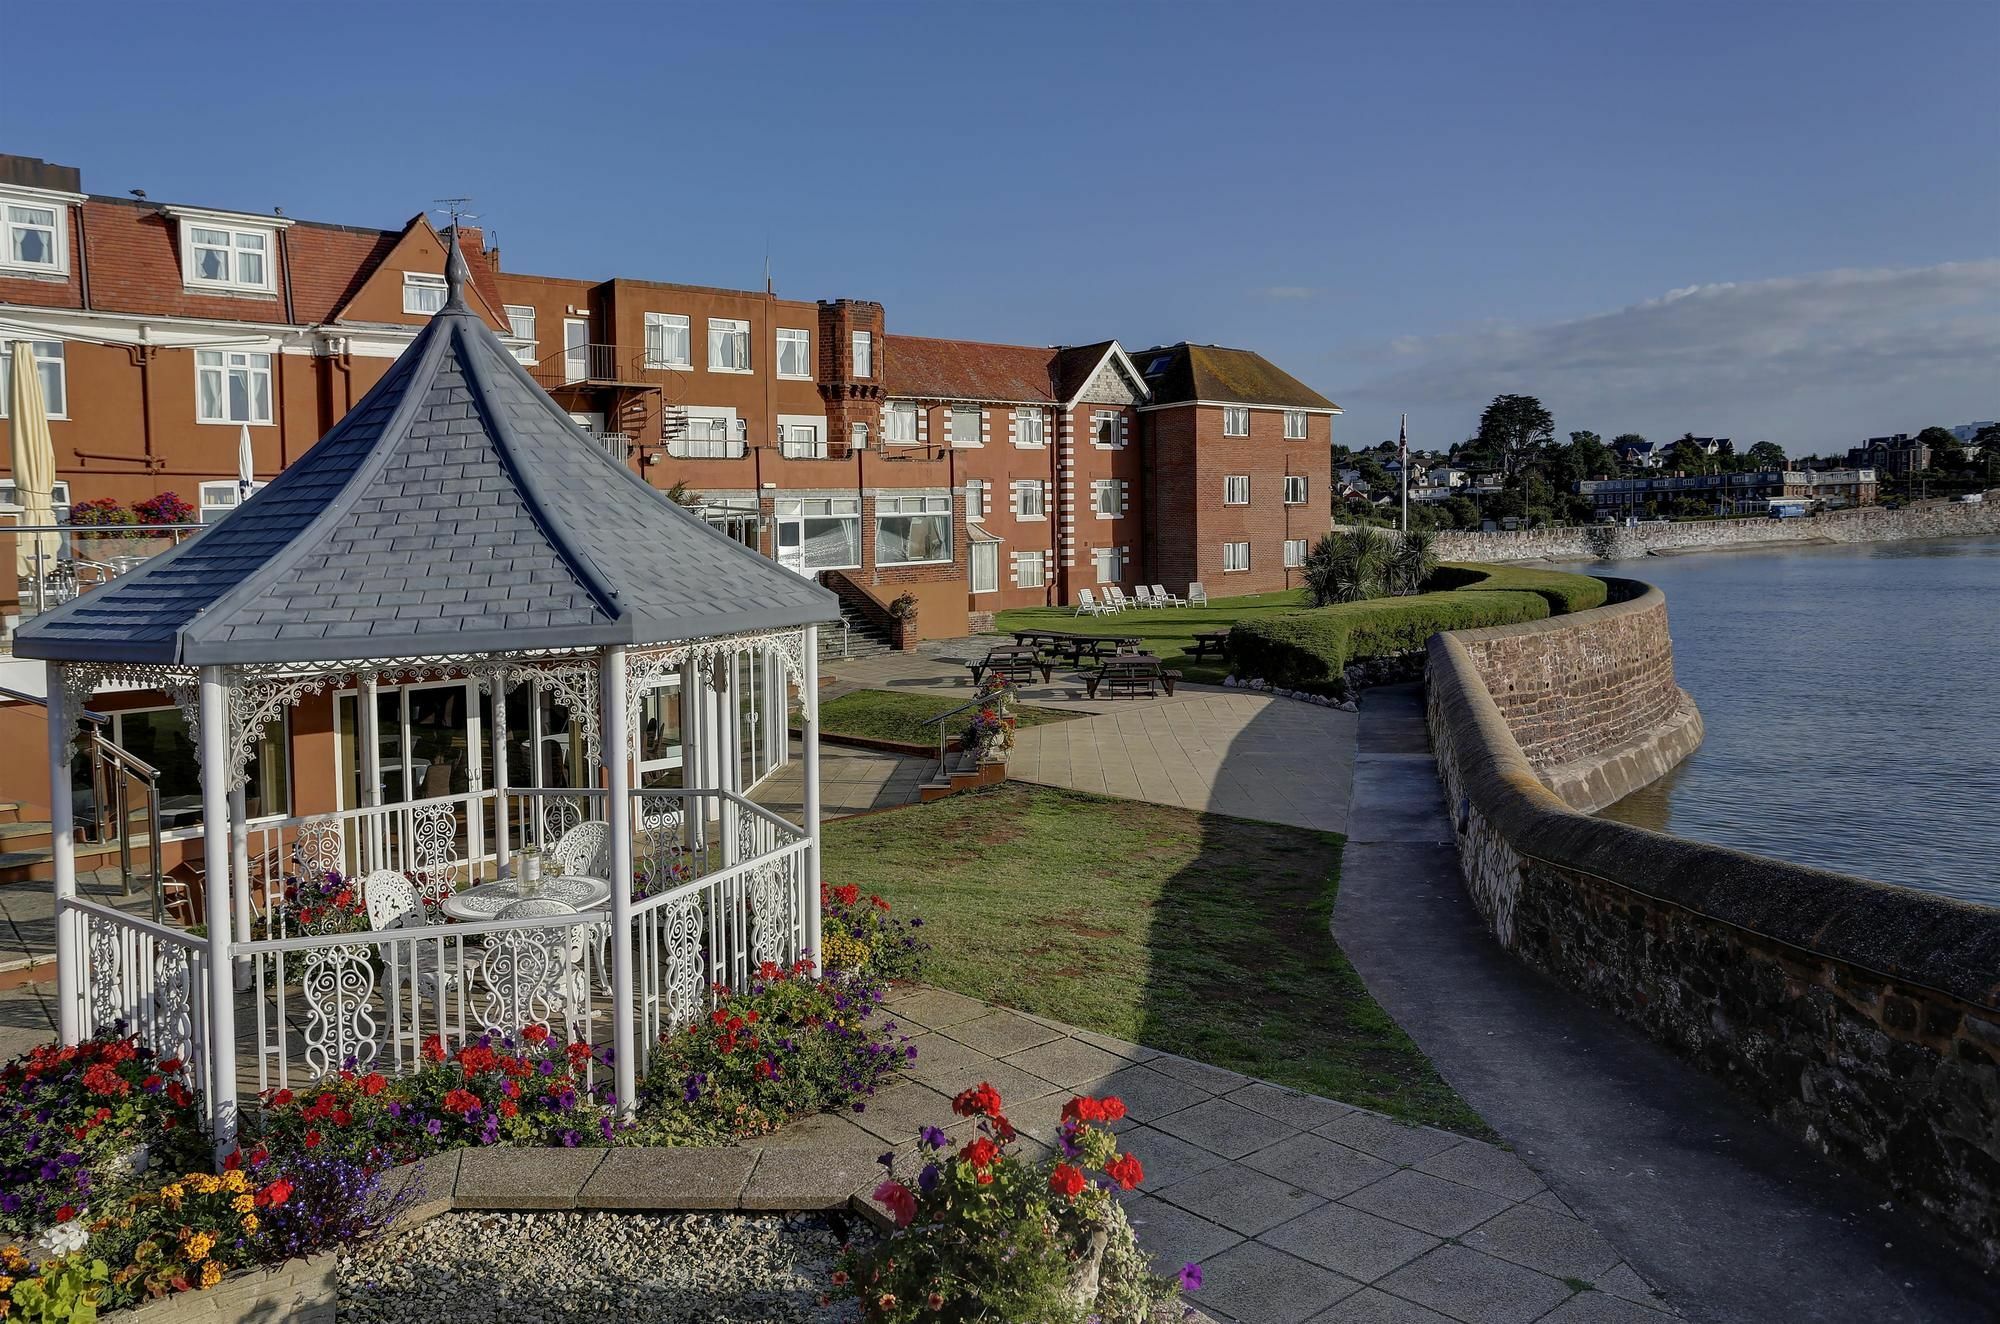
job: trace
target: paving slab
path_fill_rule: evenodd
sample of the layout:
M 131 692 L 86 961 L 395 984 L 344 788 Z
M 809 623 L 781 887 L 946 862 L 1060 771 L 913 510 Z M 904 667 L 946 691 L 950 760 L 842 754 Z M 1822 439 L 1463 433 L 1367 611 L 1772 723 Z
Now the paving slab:
M 1287 1123 L 1299 1130 L 1307 1130 L 1330 1122 L 1355 1110 L 1350 1105 L 1259 1081 L 1253 1082 L 1224 1096 L 1233 1103 Z
M 1414 1125 L 1358 1109 L 1312 1129 L 1314 1133 L 1355 1149 L 1400 1165 L 1415 1164 L 1464 1143 L 1465 1137 L 1434 1128 Z
M 1005 1057 L 1008 1064 L 1027 1071 L 1071 1091 L 1105 1078 L 1129 1064 L 1127 1059 L 1114 1053 L 1074 1038 L 1056 1038 Z
M 504 1210 L 544 1210 L 573 1208 L 582 1189 L 608 1151 L 600 1149 L 524 1149 L 492 1148 L 462 1151 L 452 1198 L 457 1208 Z
M 385 1172 L 378 1188 L 378 1200 L 396 1206 L 398 1222 L 406 1225 L 418 1223 L 451 1209 L 458 1175 L 461 1151 L 452 1151 L 415 1162 L 400 1165 Z
M 1258 1240 L 1362 1283 L 1371 1283 L 1440 1245 L 1442 1239 L 1340 1204 L 1325 1204 L 1260 1233 Z
M 1364 1288 L 1323 1314 L 1314 1317 L 1308 1324 L 1464 1324 L 1450 1317 L 1400 1297 L 1392 1296 L 1373 1288 Z
M 1384 1291 L 1414 1301 L 1471 1324 L 1530 1324 L 1573 1295 L 1569 1287 L 1556 1279 L 1483 1254 L 1460 1245 L 1444 1244 L 1381 1280 L 1377 1285 Z
M 1341 1198 L 1345 1204 L 1440 1237 L 1457 1237 L 1508 1207 L 1509 1202 L 1500 1197 L 1405 1169 Z
M 876 1160 L 885 1147 L 878 1141 L 864 1147 L 795 1149 L 773 1148 L 763 1150 L 742 1191 L 741 1207 L 747 1210 L 819 1211 L 845 1208 L 857 1191 L 880 1182 L 883 1170 Z
M 1605 1240 L 1581 1221 L 1525 1206 L 1519 1206 L 1502 1212 L 1460 1238 L 1465 1245 L 1555 1277 L 1593 1283 L 1620 1262 L 1620 1256 Z
M 1136 1127 L 1118 1134 L 1119 1150 L 1138 1156 L 1145 1174 L 1143 1190 L 1156 1193 L 1173 1184 L 1218 1167 L 1230 1166 L 1225 1158 L 1180 1138 L 1149 1127 Z
M 1184 1179 L 1164 1184 L 1155 1194 L 1163 1200 L 1250 1238 L 1325 1203 L 1323 1198 L 1279 1180 L 1226 1163 Z
M 743 1190 L 764 1151 L 753 1147 L 658 1147 L 609 1150 L 578 1192 L 578 1205 L 601 1209 L 657 1210 L 732 1209 L 740 1207 Z
M 1543 1181 L 1517 1156 L 1496 1146 L 1473 1140 L 1467 1141 L 1431 1156 L 1413 1165 L 1420 1171 L 1516 1200 L 1529 1200 L 1546 1189 Z
M 942 1028 L 940 1033 L 991 1057 L 1004 1058 L 1011 1054 L 1062 1038 L 1061 1033 L 1038 1021 L 1010 1011 L 1001 1010 Z
M 1122 1068 L 1099 1080 L 1087 1083 L 1088 1092 L 1096 1096 L 1115 1095 L 1125 1104 L 1129 1117 L 1140 1122 L 1148 1122 L 1207 1100 L 1211 1095 L 1197 1087 L 1151 1069 L 1150 1065 L 1134 1065 Z
M 1185 1263 L 1203 1261 L 1246 1239 L 1242 1235 L 1159 1198 L 1142 1195 L 1125 1202 L 1123 1207 L 1143 1249 L 1147 1252 L 1157 1273 L 1176 1274 Z
M 1189 1295 L 1195 1304 L 1221 1319 L 1246 1324 L 1299 1324 L 1360 1289 L 1359 1283 L 1255 1241 L 1238 1244 L 1202 1261 L 1203 1287 Z
M 1543 1318 L 1542 1324 L 1664 1324 L 1671 1317 L 1649 1307 L 1598 1291 L 1584 1291 L 1572 1297 Z
M 893 1005 L 896 1016 L 901 1020 L 933 1030 L 940 1030 L 985 1016 L 993 1010 L 986 1003 L 949 991 L 927 987 L 895 1000 Z
M 1164 1116 L 1151 1124 L 1157 1128 L 1230 1159 L 1237 1159 L 1297 1133 L 1289 1124 L 1242 1107 L 1224 1099 L 1212 1098 L 1206 1101 Z
M 1329 1199 L 1339 1199 L 1396 1172 L 1395 1165 L 1313 1134 L 1286 1138 L 1244 1157 L 1241 1161 L 1246 1167 L 1288 1181 Z
M 932 1088 L 917 1080 L 905 1080 L 883 1088 L 869 1101 L 865 1111 L 848 1119 L 868 1134 L 896 1145 L 913 1142 L 922 1128 L 928 1126 L 947 1128 L 957 1121 L 951 1106 L 951 1096 Z
M 1216 1095 L 1226 1094 L 1251 1082 L 1249 1076 L 1176 1055 L 1162 1054 L 1147 1063 L 1152 1069 Z

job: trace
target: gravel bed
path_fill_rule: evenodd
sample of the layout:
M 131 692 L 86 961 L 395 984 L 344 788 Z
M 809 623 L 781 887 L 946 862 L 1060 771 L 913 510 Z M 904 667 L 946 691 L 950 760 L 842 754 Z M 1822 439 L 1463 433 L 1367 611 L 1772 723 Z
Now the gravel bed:
M 339 1315 L 341 1321 L 393 1324 L 499 1319 L 518 1324 L 610 1319 L 670 1324 L 845 1324 L 860 1317 L 851 1305 L 819 1306 L 844 1235 L 867 1236 L 865 1223 L 840 1225 L 821 1215 L 744 1216 L 727 1214 L 509 1213 L 462 1212 L 443 1215 L 409 1231 L 339 1255 Z

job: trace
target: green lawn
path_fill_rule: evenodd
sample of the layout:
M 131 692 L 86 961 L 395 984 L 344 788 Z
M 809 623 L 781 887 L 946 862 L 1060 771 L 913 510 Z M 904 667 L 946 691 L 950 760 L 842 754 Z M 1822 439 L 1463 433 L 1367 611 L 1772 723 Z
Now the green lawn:
M 1265 594 L 1213 599 L 1203 607 L 1154 609 L 1137 607 L 1107 616 L 1077 616 L 1072 608 L 1056 607 L 1010 609 L 997 614 L 995 629 L 1002 633 L 1017 629 L 1053 629 L 1085 634 L 1140 638 L 1170 668 L 1179 669 L 1189 681 L 1217 683 L 1228 674 L 1227 662 L 1212 656 L 1197 662 L 1190 653 L 1196 631 L 1227 629 L 1238 621 L 1266 615 L 1280 615 L 1305 609 L 1305 601 L 1297 589 Z
M 824 829 L 825 877 L 835 884 L 855 883 L 926 921 L 922 932 L 933 945 L 926 979 L 939 986 L 1362 1106 L 1484 1137 L 1492 1134 L 1371 996 L 1328 932 L 1343 839 L 1337 835 L 1014 783 L 918 806 L 829 822 Z
M 822 733 L 935 746 L 939 728 L 928 721 L 970 702 L 970 691 L 960 690 L 940 694 L 902 691 L 862 690 L 823 702 L 819 708 Z M 1082 714 L 1017 704 L 1015 712 L 1019 728 L 1072 719 Z M 955 729 L 965 724 L 965 714 L 948 724 Z

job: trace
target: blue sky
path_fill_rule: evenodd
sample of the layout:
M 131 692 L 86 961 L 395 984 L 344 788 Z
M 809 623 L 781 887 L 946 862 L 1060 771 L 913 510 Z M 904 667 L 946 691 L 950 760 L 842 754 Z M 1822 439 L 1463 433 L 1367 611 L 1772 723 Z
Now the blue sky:
M 1420 445 L 1462 438 L 1497 391 L 1541 394 L 1563 428 L 1772 437 L 1799 453 L 1878 432 L 2000 416 L 2000 131 L 1992 97 L 2000 8 L 1992 4 L 1534 4 L 1232 5 L 272 5 L 246 23 L 194 21 L 171 7 L 75 6 L 89 48 L 10 71 L 4 149 L 81 166 L 86 189 L 388 227 L 446 195 L 468 194 L 514 270 L 757 287 L 768 245 L 781 294 L 882 299 L 893 331 L 1034 343 L 1194 339 L 1257 348 L 1348 407 L 1336 435 L 1356 445 L 1387 437 L 1406 408 Z

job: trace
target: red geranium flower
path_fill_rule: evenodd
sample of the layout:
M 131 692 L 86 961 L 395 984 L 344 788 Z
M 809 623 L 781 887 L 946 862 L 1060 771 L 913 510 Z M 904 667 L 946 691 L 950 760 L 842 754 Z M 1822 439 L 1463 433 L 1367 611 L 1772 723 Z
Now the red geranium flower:
M 456 1088 L 447 1092 L 442 1101 L 442 1106 L 446 1111 L 462 1115 L 481 1105 L 479 1096 L 470 1091 L 460 1088 Z
M 1135 1156 L 1128 1154 L 1118 1156 L 1105 1168 L 1106 1174 L 1114 1180 L 1123 1190 L 1132 1190 L 1143 1180 L 1143 1168 Z
M 309 1148 L 316 1147 L 321 1143 L 322 1137 L 320 1132 L 316 1129 L 309 1129 L 303 1136 L 303 1144 Z
M 380 1072 L 371 1072 L 360 1080 L 360 1086 L 361 1092 L 368 1097 L 379 1095 L 386 1086 L 386 1079 Z
M 276 1207 L 285 1204 L 293 1190 L 293 1184 L 283 1178 L 269 1184 L 254 1196 L 255 1203 L 261 1207 Z
M 971 1163 L 975 1169 L 985 1169 L 999 1156 L 999 1150 L 993 1141 L 984 1136 L 980 1136 L 965 1146 L 960 1152 L 960 1157 Z
M 1056 1165 L 1050 1174 L 1049 1185 L 1057 1193 L 1072 1199 L 1081 1194 L 1087 1184 L 1082 1171 L 1066 1163 Z
M 982 1115 L 998 1118 L 1003 1103 L 998 1092 L 988 1082 L 981 1082 L 978 1086 L 961 1092 L 953 1101 L 954 1114 L 967 1117 Z
M 541 1044 L 549 1038 L 550 1030 L 544 1025 L 535 1024 L 523 1027 L 522 1034 L 525 1041 L 531 1044 Z
M 886 1180 L 873 1191 L 873 1198 L 890 1212 L 898 1227 L 907 1227 L 915 1217 L 917 1202 L 914 1193 L 899 1181 Z

